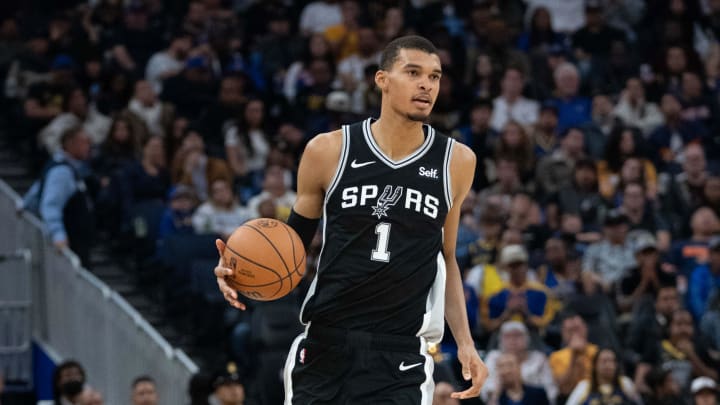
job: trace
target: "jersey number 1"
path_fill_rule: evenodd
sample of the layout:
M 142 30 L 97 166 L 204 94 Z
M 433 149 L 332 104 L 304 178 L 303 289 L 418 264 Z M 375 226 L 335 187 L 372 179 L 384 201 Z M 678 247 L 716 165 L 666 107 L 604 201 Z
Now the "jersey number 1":
M 375 231 L 378 237 L 376 248 L 372 250 L 371 260 L 375 261 L 384 262 L 389 262 L 390 252 L 386 249 L 388 249 L 389 239 L 391 224 L 383 222 L 377 224 Z

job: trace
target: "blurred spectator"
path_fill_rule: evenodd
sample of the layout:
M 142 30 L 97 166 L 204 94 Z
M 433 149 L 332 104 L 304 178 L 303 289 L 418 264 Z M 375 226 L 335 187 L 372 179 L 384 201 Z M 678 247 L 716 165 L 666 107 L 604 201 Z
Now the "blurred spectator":
M 703 189 L 703 201 L 702 205 L 707 207 L 711 209 L 716 215 L 720 215 L 720 176 L 715 175 L 711 175 L 705 180 L 705 185 Z
M 225 369 L 216 374 L 212 384 L 213 392 L 208 400 L 211 405 L 243 405 L 245 402 L 245 391 L 243 383 L 240 379 L 236 365 L 230 362 Z
M 685 145 L 695 141 L 699 141 L 705 136 L 706 130 L 700 125 L 694 122 L 685 120 L 681 115 L 682 107 L 679 99 L 674 95 L 669 93 L 662 96 L 661 103 L 661 108 L 664 118 L 664 123 L 649 134 L 649 143 L 655 164 L 663 171 L 674 168 L 673 167 L 678 159 L 681 164 Z
M 613 110 L 614 106 L 612 101 L 608 95 L 604 94 L 596 94 L 592 100 L 592 120 L 581 127 L 585 135 L 586 152 L 595 159 L 599 159 L 603 158 L 608 138 L 616 126 L 620 125 L 618 118 L 614 115 Z
M 193 215 L 192 220 L 193 228 L 197 234 L 211 234 L 218 235 L 226 240 L 235 229 L 250 218 L 245 208 L 239 205 L 233 194 L 232 186 L 226 179 L 217 179 L 210 186 L 210 195 L 208 200 L 199 206 Z
M 669 368 L 657 367 L 651 370 L 647 375 L 645 383 L 649 389 L 645 399 L 645 404 L 650 405 L 689 405 L 689 403 L 681 396 L 682 392 L 680 387 L 675 381 Z
M 689 277 L 692 271 L 701 264 L 707 262 L 709 255 L 707 242 L 720 230 L 720 220 L 711 208 L 701 207 L 692 213 L 690 221 L 691 235 L 689 239 L 680 240 L 673 244 L 672 250 L 669 259 L 670 263 L 674 266 L 678 274 L 684 277 Z
M 309 3 L 304 7 L 300 16 L 299 27 L 302 34 L 306 36 L 312 33 L 321 33 L 330 27 L 342 23 L 342 11 L 338 0 L 318 0 Z
M 706 311 L 701 320 L 700 327 L 702 332 L 715 347 L 720 347 L 720 290 L 715 289 L 712 293 L 707 306 Z
M 110 119 L 102 114 L 94 107 L 89 105 L 83 89 L 76 87 L 69 91 L 64 99 L 63 112 L 55 117 L 38 135 L 38 140 L 51 155 L 55 153 L 61 148 L 60 139 L 63 133 L 70 128 L 78 126 L 82 126 L 88 136 L 94 145 L 99 145 L 105 140 L 110 126 Z
M 615 107 L 613 113 L 617 117 L 622 121 L 624 125 L 631 125 L 636 126 L 647 136 L 658 127 L 663 124 L 664 118 L 660 110 L 656 104 L 647 100 L 642 82 L 638 77 L 632 77 L 626 81 L 625 87 L 621 94 L 618 104 Z
M 141 158 L 131 163 L 123 168 L 122 174 L 119 178 L 122 201 L 122 211 L 126 214 L 134 204 L 151 201 L 164 202 L 170 185 L 170 177 L 166 166 L 162 138 L 158 136 L 150 136 L 142 146 Z
M 492 152 L 498 133 L 490 127 L 490 121 L 492 114 L 492 104 L 486 100 L 480 100 L 473 103 L 470 109 L 469 125 L 458 128 L 460 135 L 459 140 L 471 148 L 477 157 L 476 168 L 473 185 L 473 189 L 478 191 L 488 185 L 487 170 L 487 162 Z
M 436 383 L 433 395 L 432 405 L 460 405 L 460 400 L 451 398 L 451 394 L 457 390 L 448 382 L 441 381 Z
M 332 51 L 326 38 L 321 33 L 316 33 L 309 36 L 306 41 L 306 49 L 303 56 L 290 64 L 285 74 L 283 88 L 283 93 L 286 99 L 290 102 L 294 101 L 299 88 L 310 86 L 310 73 L 308 69 L 313 59 L 322 59 L 330 61 L 332 57 Z
M 646 193 L 642 184 L 638 182 L 629 182 L 623 185 L 622 192 L 622 202 L 618 210 L 627 217 L 631 231 L 647 231 L 654 235 L 657 239 L 657 248 L 664 252 L 668 250 L 671 242 L 671 238 L 668 225 L 660 214 L 650 202 L 646 200 Z
M 712 98 L 708 95 L 705 87 L 700 77 L 697 73 L 691 71 L 687 71 L 682 73 L 682 78 L 680 96 L 682 107 L 681 117 L 688 121 L 698 123 L 710 131 L 715 128 L 718 111 L 717 101 Z
M 85 163 L 90 158 L 90 139 L 82 128 L 76 127 L 65 131 L 60 140 L 62 147 L 47 165 L 39 180 L 35 182 L 24 198 L 24 207 L 39 214 L 46 226 L 54 245 L 58 248 L 70 247 L 78 256 L 83 264 L 87 266 L 91 247 L 94 239 L 95 226 L 93 219 L 93 208 L 91 192 L 92 183 L 88 182 L 89 177 Z
M 551 46 L 562 46 L 565 36 L 555 31 L 551 23 L 551 15 L 547 8 L 543 6 L 537 6 L 531 13 L 527 29 L 521 34 L 518 40 L 518 48 L 526 52 L 546 52 Z
M 482 389 L 481 396 L 486 403 L 491 403 L 499 398 L 504 387 L 500 383 L 501 376 L 495 371 L 500 369 L 498 364 L 503 355 L 509 354 L 514 356 L 519 364 L 522 383 L 536 387 L 542 387 L 553 404 L 558 390 L 553 380 L 547 357 L 542 352 L 535 350 L 530 350 L 530 336 L 528 330 L 522 322 L 508 321 L 501 326 L 499 334 L 499 349 L 490 351 L 485 359 L 486 365 L 491 372 Z
M 344 0 L 339 2 L 341 11 L 342 21 L 338 24 L 327 27 L 323 33 L 333 52 L 335 59 L 339 61 L 356 53 L 358 49 L 358 40 L 360 24 L 360 15 L 361 11 L 358 2 L 354 0 Z
M 187 389 L 190 400 L 190 405 L 209 405 L 209 398 L 213 391 L 213 380 L 211 376 L 203 373 L 195 373 L 190 379 Z
M 268 166 L 265 171 L 262 192 L 249 200 L 247 205 L 249 215 L 253 218 L 260 217 L 260 205 L 265 201 L 272 201 L 275 208 L 275 213 L 271 217 L 285 220 L 289 215 L 296 198 L 296 193 L 290 189 L 286 170 L 279 166 Z
M 179 74 L 170 77 L 163 82 L 161 100 L 172 103 L 176 108 L 177 113 L 185 117 L 192 119 L 198 118 L 207 105 L 211 104 L 214 97 L 216 87 L 212 73 L 210 69 L 209 60 L 204 56 L 197 55 L 187 59 L 182 70 Z
M 551 0 L 528 0 L 528 10 L 526 15 L 532 15 L 532 11 L 538 7 L 544 7 L 548 9 L 551 16 L 552 26 L 555 31 L 566 33 L 570 33 L 574 32 L 585 24 L 585 18 L 583 13 L 584 1 L 574 0 L 562 3 Z
M 133 2 L 126 8 L 124 18 L 124 24 L 116 30 L 112 40 L 111 48 L 113 61 L 120 67 L 126 71 L 137 73 L 144 72 L 148 61 L 155 51 L 162 47 L 161 36 L 150 24 L 149 9 L 141 2 Z
M 556 313 L 563 309 L 577 291 L 577 286 L 580 276 L 572 265 L 568 251 L 567 242 L 559 236 L 550 238 L 546 241 L 544 251 L 545 263 L 538 268 L 537 273 L 537 279 L 546 286 L 550 293 L 550 302 L 553 306 Z M 549 395 L 551 390 L 547 390 Z M 551 400 L 555 397 L 551 395 Z
M 187 234 L 194 233 L 192 222 L 192 216 L 198 204 L 198 200 L 197 195 L 192 188 L 182 184 L 177 186 L 170 192 L 168 205 L 160 221 L 158 236 L 161 240 L 169 236 L 177 234 Z
M 533 146 L 524 128 L 518 123 L 510 120 L 504 127 L 496 144 L 494 153 L 497 158 L 509 159 L 514 161 L 519 172 L 522 181 L 528 180 L 533 174 L 534 160 Z
M 565 405 L 609 405 L 613 404 L 624 405 L 642 404 L 641 399 L 633 384 L 632 380 L 623 374 L 621 364 L 616 353 L 610 349 L 605 348 L 599 350 L 593 358 L 591 379 L 579 382 L 568 399 Z
M 525 98 L 522 94 L 526 79 L 523 72 L 519 68 L 510 67 L 505 70 L 501 83 L 501 94 L 493 100 L 493 114 L 491 120 L 491 125 L 494 130 L 501 131 L 505 126 L 508 121 L 514 121 L 530 129 L 537 122 L 539 113 L 539 105 L 536 101 Z
M 138 141 L 142 142 L 150 136 L 155 135 L 164 137 L 169 136 L 175 115 L 175 107 L 168 103 L 164 103 L 159 100 L 156 92 L 148 81 L 142 80 L 138 80 L 135 84 L 133 97 L 130 101 L 126 109 L 121 112 L 121 115 L 129 121 L 132 127 Z
M 698 144 L 692 143 L 683 148 L 682 157 L 682 172 L 672 176 L 667 185 L 661 187 L 666 190 L 662 197 L 662 202 L 666 217 L 671 220 L 672 229 L 676 235 L 687 236 L 690 232 L 689 222 L 691 212 L 702 205 L 704 198 L 705 184 L 709 175 L 706 166 L 706 161 L 703 148 Z
M 693 405 L 718 405 L 718 395 L 717 384 L 713 379 L 706 377 L 698 377 L 692 381 L 691 388 L 690 390 L 693 397 Z
M 584 133 L 578 128 L 570 127 L 563 133 L 559 147 L 552 153 L 547 155 L 540 160 L 537 165 L 535 176 L 538 194 L 544 196 L 554 195 L 560 190 L 569 188 L 572 185 L 575 162 L 584 157 Z
M 607 209 L 607 204 L 599 193 L 597 178 L 597 169 L 595 163 L 588 159 L 579 159 L 575 163 L 572 182 L 567 187 L 561 188 L 554 195 L 550 195 L 546 211 L 549 223 L 558 223 L 562 214 L 578 214 L 584 231 L 599 231 L 602 219 Z
M 540 159 L 544 156 L 551 154 L 557 146 L 558 140 L 558 112 L 557 108 L 550 104 L 544 104 L 541 108 L 539 114 L 539 119 L 533 130 L 534 131 L 532 135 L 534 144 L 534 151 L 536 158 Z
M 644 361 L 650 364 L 669 368 L 675 381 L 684 393 L 689 389 L 693 376 L 706 376 L 714 379 L 718 379 L 718 371 L 720 364 L 717 359 L 713 359 L 710 354 L 711 348 L 700 334 L 696 334 L 691 314 L 687 310 L 679 309 L 672 313 L 668 322 L 667 339 L 654 343 L 654 349 Z
M 617 299 L 617 303 L 619 314 L 629 313 L 637 303 L 642 302 L 643 298 L 655 296 L 659 289 L 665 286 L 674 286 L 676 281 L 676 275 L 663 270 L 660 264 L 660 258 L 656 241 L 653 235 L 648 233 L 638 237 L 631 246 L 638 266 L 631 268 L 628 273 L 618 284 Z
M 372 27 L 360 27 L 357 32 L 357 50 L 351 53 L 339 61 L 337 69 L 339 83 L 342 89 L 346 91 L 351 92 L 355 90 L 364 77 L 366 67 L 374 65 L 378 65 L 380 61 L 380 50 L 377 35 Z
M 696 321 L 700 320 L 707 309 L 709 301 L 713 292 L 720 292 L 720 237 L 715 236 L 708 242 L 709 258 L 708 262 L 695 268 L 691 274 L 689 282 L 688 298 L 689 308 L 693 315 Z
M 607 141 L 603 160 L 598 162 L 598 178 L 601 194 L 607 199 L 612 200 L 622 183 L 623 177 L 623 167 L 626 160 L 633 158 L 638 160 L 631 173 L 635 178 L 626 180 L 639 181 L 645 183 L 645 190 L 649 198 L 654 199 L 657 191 L 657 177 L 655 168 L 651 161 L 645 158 L 642 146 L 642 137 L 637 128 L 618 126 L 612 132 Z
M 585 124 L 591 120 L 591 103 L 589 99 L 579 95 L 580 79 L 578 69 L 572 64 L 567 62 L 560 65 L 554 70 L 553 74 L 556 90 L 555 97 L 550 100 L 556 107 L 558 111 L 558 124 L 561 131 L 566 129 L 571 126 L 577 126 Z
M 614 42 L 619 41 L 624 42 L 626 39 L 623 32 L 607 24 L 603 15 L 603 5 L 601 0 L 590 0 L 585 2 L 585 25 L 572 35 L 572 41 L 576 54 L 580 60 L 592 57 L 603 59 L 607 57 Z
M 499 385 L 499 390 L 496 396 L 490 399 L 489 404 L 506 405 L 512 405 L 516 404 L 527 405 L 549 405 L 548 397 L 543 388 L 526 384 L 522 377 L 521 369 L 517 356 L 509 354 L 501 354 L 497 360 L 496 367 L 490 370 L 495 370 L 498 375 Z
M 233 176 L 231 170 L 226 161 L 218 158 L 209 157 L 206 153 L 202 136 L 195 129 L 188 129 L 183 139 L 180 149 L 176 155 L 173 163 L 172 172 L 172 179 L 174 184 L 183 184 L 192 187 L 200 200 L 203 201 L 207 199 L 210 184 L 215 180 L 220 179 L 225 179 L 232 182 Z
M 192 46 L 192 35 L 184 31 L 178 31 L 172 34 L 168 48 L 157 52 L 152 55 L 149 60 L 145 72 L 145 78 L 152 87 L 155 93 L 161 94 L 163 89 L 163 82 L 171 77 L 175 76 L 181 72 Z
M 219 91 L 216 100 L 206 107 L 200 117 L 198 125 L 202 132 L 208 153 L 213 156 L 221 157 L 226 155 L 225 143 L 229 133 L 240 127 L 247 125 L 245 121 L 247 118 L 243 111 L 249 103 L 248 88 L 248 78 L 240 74 L 232 74 L 221 79 Z
M 616 209 L 608 212 L 604 220 L 603 233 L 603 240 L 590 245 L 584 255 L 582 267 L 585 276 L 589 276 L 593 281 L 601 286 L 603 290 L 607 292 L 612 291 L 613 286 L 623 278 L 631 267 L 635 265 L 632 249 L 627 238 L 628 228 L 628 218 Z
M 503 248 L 498 262 L 502 269 L 508 272 L 509 280 L 498 293 L 491 297 L 487 303 L 487 309 L 482 309 L 485 330 L 490 333 L 497 331 L 506 320 L 516 320 L 524 323 L 534 331 L 542 330 L 553 318 L 554 313 L 544 286 L 528 279 L 528 253 L 522 245 L 510 245 Z
M 104 401 L 101 393 L 94 389 L 87 386 L 80 395 L 76 399 L 74 404 L 81 405 L 103 405 Z
M 570 396 L 577 383 L 585 379 L 589 380 L 592 376 L 593 360 L 598 351 L 598 347 L 587 340 L 587 327 L 585 322 L 579 315 L 569 314 L 562 320 L 562 332 L 563 348 L 552 353 L 549 358 L 549 362 L 554 380 L 558 388 L 558 401 L 563 401 Z
M 228 162 L 235 175 L 239 177 L 261 173 L 265 166 L 271 147 L 271 140 L 265 112 L 265 105 L 260 99 L 253 99 L 245 104 L 242 123 L 230 127 L 225 134 L 225 149 Z
M 152 377 L 146 375 L 144 376 L 140 376 L 134 379 L 131 386 L 132 392 L 132 405 L 159 405 L 159 400 L 156 383 Z
M 79 399 L 85 387 L 86 377 L 84 369 L 78 362 L 71 360 L 67 360 L 58 365 L 53 372 L 53 395 L 55 405 L 65 405 L 68 403 L 75 405 L 79 405 Z

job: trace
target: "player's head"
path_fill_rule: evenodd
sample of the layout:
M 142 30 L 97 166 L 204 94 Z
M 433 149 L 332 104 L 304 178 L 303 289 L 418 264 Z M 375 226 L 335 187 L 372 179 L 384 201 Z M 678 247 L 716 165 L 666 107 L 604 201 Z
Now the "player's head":
M 404 36 L 391 41 L 382 52 L 379 69 L 375 76 L 376 85 L 380 88 L 383 94 L 383 109 L 388 108 L 412 121 L 424 121 L 428 117 L 437 98 L 442 70 L 441 63 L 435 47 L 429 40 L 419 36 Z

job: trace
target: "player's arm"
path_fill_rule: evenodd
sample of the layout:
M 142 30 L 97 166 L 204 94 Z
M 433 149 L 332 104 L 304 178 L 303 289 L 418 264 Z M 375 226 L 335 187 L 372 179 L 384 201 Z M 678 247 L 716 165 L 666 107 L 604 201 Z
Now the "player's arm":
M 461 363 L 463 376 L 467 380 L 472 379 L 472 386 L 465 391 L 453 393 L 451 397 L 460 399 L 477 397 L 488 374 L 487 368 L 480 358 L 475 347 L 471 336 L 465 303 L 465 299 L 460 270 L 455 255 L 458 228 L 460 217 L 461 206 L 471 187 L 475 170 L 476 158 L 473 152 L 467 146 L 455 143 L 452 152 L 452 159 L 450 163 L 450 176 L 453 205 L 446 218 L 444 229 L 443 251 L 445 259 L 447 272 L 445 304 L 445 317 L 458 346 L 458 359 Z
M 337 168 L 342 147 L 342 131 L 334 131 L 318 135 L 309 142 L 304 151 L 299 166 L 297 180 L 298 185 L 297 198 L 287 223 L 296 230 L 307 248 L 315 232 L 318 220 L 321 216 L 325 192 Z M 223 240 L 217 239 L 216 244 L 220 258 L 218 264 L 214 270 L 219 288 L 226 300 L 234 307 L 242 310 L 246 309 L 245 305 L 238 300 L 237 292 L 228 286 L 224 278 L 232 275 L 232 270 L 226 266 L 222 259 L 225 246 Z

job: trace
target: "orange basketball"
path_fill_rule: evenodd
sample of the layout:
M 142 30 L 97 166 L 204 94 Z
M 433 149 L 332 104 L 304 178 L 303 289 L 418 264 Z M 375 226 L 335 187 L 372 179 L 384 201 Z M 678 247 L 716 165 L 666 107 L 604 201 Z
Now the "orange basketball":
M 223 256 L 225 265 L 233 270 L 233 276 L 225 277 L 228 285 L 243 295 L 254 300 L 263 301 L 275 300 L 286 295 L 296 287 L 305 273 L 306 255 L 301 239 L 293 229 L 284 223 L 275 219 L 267 218 L 259 218 L 247 222 L 236 229 L 228 239 Z

